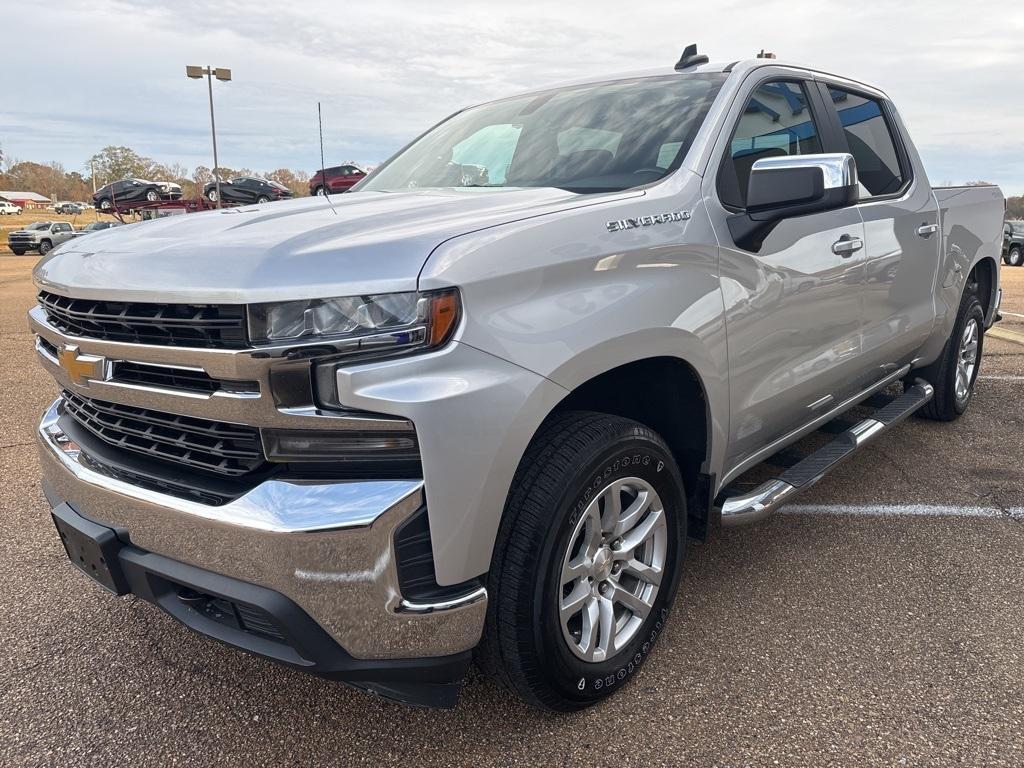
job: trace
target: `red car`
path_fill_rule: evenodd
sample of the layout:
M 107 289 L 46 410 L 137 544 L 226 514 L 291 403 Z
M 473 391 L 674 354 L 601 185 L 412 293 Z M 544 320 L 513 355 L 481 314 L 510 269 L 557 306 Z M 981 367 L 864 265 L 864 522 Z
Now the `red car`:
M 324 179 L 326 174 L 326 183 L 327 191 L 331 193 L 348 191 L 351 187 L 366 176 L 366 171 L 354 165 L 342 165 L 328 168 L 323 171 L 318 171 L 309 181 L 310 195 L 324 195 Z

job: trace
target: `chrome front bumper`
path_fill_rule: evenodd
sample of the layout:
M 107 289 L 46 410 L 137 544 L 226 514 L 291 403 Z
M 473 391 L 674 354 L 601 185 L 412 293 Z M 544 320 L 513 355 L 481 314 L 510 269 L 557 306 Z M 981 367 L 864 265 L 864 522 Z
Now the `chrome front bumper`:
M 80 515 L 118 531 L 137 547 L 183 563 L 275 590 L 297 603 L 351 656 L 361 659 L 394 659 L 445 656 L 472 649 L 479 641 L 486 610 L 486 592 L 483 587 L 456 600 L 436 605 L 405 602 L 399 590 L 393 540 L 395 529 L 424 503 L 423 481 L 363 481 L 327 482 L 267 481 L 237 499 L 216 507 L 145 489 L 105 475 L 80 461 L 80 447 L 59 428 L 58 400 L 46 411 L 38 431 L 42 469 L 51 499 L 69 503 Z

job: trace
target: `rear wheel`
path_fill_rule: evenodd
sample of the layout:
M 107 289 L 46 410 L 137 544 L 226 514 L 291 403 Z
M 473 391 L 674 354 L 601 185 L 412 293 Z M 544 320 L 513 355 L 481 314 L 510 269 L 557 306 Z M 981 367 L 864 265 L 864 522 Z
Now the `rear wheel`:
M 260 195 L 256 200 L 257 204 L 265 204 L 270 202 L 270 198 L 264 195 Z
M 1019 246 L 1014 246 L 1009 251 L 1006 262 L 1008 265 L 1016 267 L 1021 266 L 1024 261 L 1024 254 Z
M 945 346 L 941 358 L 918 374 L 934 387 L 933 399 L 918 412 L 924 417 L 935 420 L 953 421 L 965 412 L 973 395 L 974 387 L 980 367 L 984 337 L 984 313 L 980 301 L 974 292 L 968 289 L 963 296 L 953 331 Z
M 496 544 L 488 585 L 490 599 L 485 637 L 478 654 L 481 665 L 527 701 L 558 712 L 577 710 L 598 702 L 624 685 L 647 657 L 664 626 L 677 587 L 686 539 L 686 512 L 683 482 L 670 450 L 658 434 L 637 422 L 604 414 L 577 412 L 561 415 L 542 429 L 524 456 L 512 486 Z

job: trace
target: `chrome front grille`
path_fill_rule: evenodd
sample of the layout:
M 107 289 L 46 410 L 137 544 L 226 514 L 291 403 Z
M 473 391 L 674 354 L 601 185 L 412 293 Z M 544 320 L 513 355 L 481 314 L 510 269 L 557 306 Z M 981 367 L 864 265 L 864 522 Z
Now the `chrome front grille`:
M 69 298 L 41 290 L 38 299 L 46 314 L 48 323 L 62 332 L 75 336 L 120 342 L 172 346 L 238 349 L 248 347 L 245 305 L 219 305 L 135 303 Z
M 108 444 L 157 459 L 226 476 L 241 476 L 262 468 L 265 462 L 258 428 L 178 415 L 142 408 L 94 400 L 63 391 L 62 396 L 65 411 L 81 426 Z

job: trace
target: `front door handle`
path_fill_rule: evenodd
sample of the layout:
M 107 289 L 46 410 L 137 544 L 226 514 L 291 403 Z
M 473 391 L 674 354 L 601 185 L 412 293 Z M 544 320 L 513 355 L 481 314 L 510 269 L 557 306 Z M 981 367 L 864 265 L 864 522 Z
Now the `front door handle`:
M 916 229 L 916 234 L 926 239 L 938 231 L 938 224 L 923 224 Z
M 839 240 L 832 244 L 832 249 L 833 253 L 847 259 L 863 247 L 863 242 L 860 238 L 847 235 L 843 235 Z

